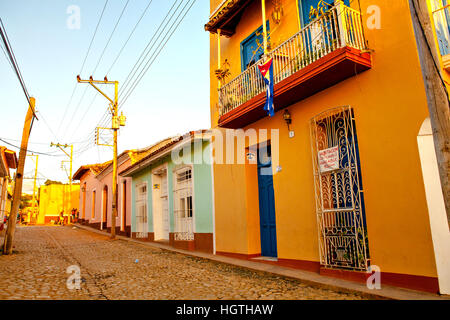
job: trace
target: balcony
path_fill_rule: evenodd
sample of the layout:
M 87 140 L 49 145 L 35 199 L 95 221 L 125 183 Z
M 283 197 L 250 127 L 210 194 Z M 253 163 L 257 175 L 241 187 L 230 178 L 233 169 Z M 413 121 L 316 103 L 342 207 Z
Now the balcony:
M 346 79 L 371 68 L 371 54 L 366 50 L 366 46 L 360 12 L 344 5 L 342 3 L 333 7 L 323 15 L 306 26 L 300 31 L 268 53 L 269 58 L 273 57 L 274 75 L 274 103 L 276 111 L 334 85 Z M 230 128 L 241 128 L 268 115 L 263 109 L 266 98 L 264 81 L 256 65 L 263 63 L 263 58 L 219 89 L 219 126 Z

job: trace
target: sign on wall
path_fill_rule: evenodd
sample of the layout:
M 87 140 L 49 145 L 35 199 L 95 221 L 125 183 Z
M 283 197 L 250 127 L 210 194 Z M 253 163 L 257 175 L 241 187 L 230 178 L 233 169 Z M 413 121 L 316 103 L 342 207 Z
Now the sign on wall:
M 160 184 L 154 184 L 153 187 L 153 189 L 157 190 L 160 189 Z
M 338 146 L 337 146 L 326 149 L 318 151 L 318 157 L 320 169 L 321 172 L 325 172 L 332 171 L 338 169 L 339 169 L 339 150 Z

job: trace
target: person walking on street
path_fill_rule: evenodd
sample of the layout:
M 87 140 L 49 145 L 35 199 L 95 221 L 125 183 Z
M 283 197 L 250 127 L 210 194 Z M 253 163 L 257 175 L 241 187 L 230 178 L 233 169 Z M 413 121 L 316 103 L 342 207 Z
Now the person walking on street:
M 63 210 L 60 212 L 58 224 L 63 226 L 64 224 L 64 212 Z

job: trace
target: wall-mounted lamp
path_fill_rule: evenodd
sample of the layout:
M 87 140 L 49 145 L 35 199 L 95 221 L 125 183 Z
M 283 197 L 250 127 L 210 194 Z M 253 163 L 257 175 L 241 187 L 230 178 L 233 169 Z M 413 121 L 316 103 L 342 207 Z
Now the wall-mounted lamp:
M 285 121 L 288 127 L 289 135 L 290 138 L 293 138 L 294 136 L 294 131 L 291 131 L 290 126 L 292 122 L 292 118 L 290 113 L 289 112 L 286 108 L 283 114 L 283 118 Z
M 291 114 L 289 113 L 288 109 L 285 109 L 283 116 L 283 118 L 285 121 L 288 127 L 289 132 L 290 130 L 290 125 L 292 122 Z

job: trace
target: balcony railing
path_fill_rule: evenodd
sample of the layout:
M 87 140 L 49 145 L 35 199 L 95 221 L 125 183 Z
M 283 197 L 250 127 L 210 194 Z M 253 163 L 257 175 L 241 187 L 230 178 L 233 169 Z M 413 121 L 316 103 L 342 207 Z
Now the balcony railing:
M 450 5 L 446 5 L 437 9 L 437 10 L 433 11 L 433 19 L 435 24 L 435 28 L 438 41 L 439 49 L 442 56 L 449 55 L 450 53 Z
M 274 83 L 277 84 L 302 69 L 339 48 L 350 47 L 361 50 L 366 49 L 363 29 L 360 12 L 340 3 L 333 7 L 322 16 L 308 24 L 303 29 L 271 51 L 267 56 L 273 58 L 274 76 Z M 238 107 L 259 94 L 265 91 L 265 84 L 257 65 L 263 62 L 264 57 L 219 89 L 219 115 L 221 116 Z

